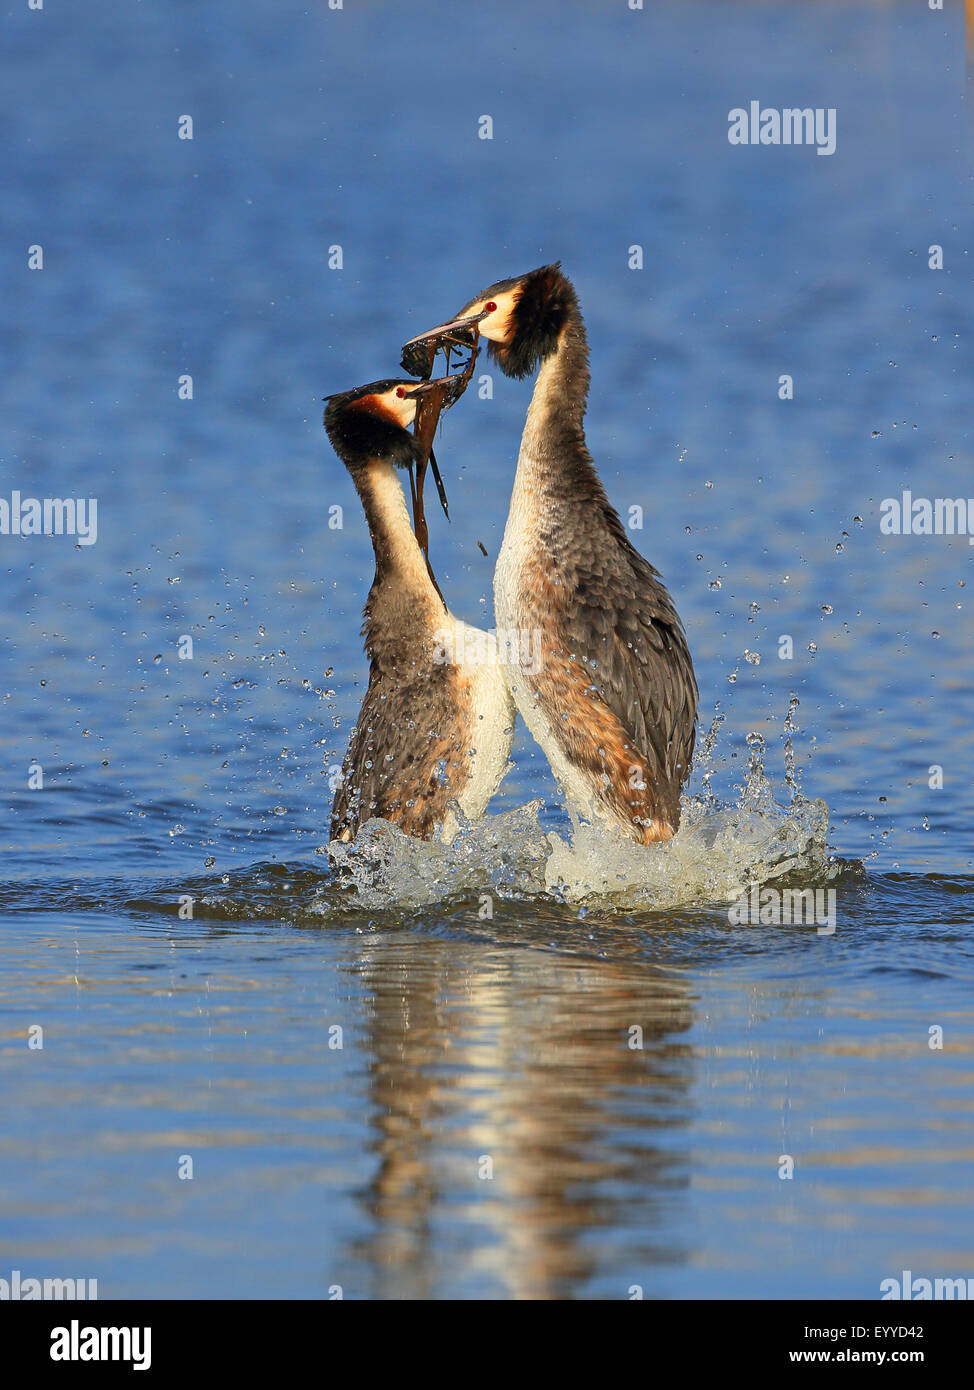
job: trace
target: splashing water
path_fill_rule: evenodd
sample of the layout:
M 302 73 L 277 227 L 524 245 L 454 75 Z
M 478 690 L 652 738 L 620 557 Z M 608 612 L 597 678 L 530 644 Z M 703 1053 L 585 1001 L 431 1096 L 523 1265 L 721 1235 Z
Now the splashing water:
M 533 801 L 515 810 L 469 822 L 456 807 L 460 830 L 450 845 L 408 837 L 395 824 L 376 818 L 363 825 L 354 843 L 332 842 L 327 849 L 341 887 L 354 895 L 358 908 L 417 908 L 484 891 L 511 898 L 531 896 L 545 890 L 544 864 L 550 848 L 538 818 L 543 802 Z M 334 895 L 329 893 L 319 904 L 326 913 L 335 907 Z
M 613 908 L 665 908 L 738 899 L 751 885 L 800 876 L 804 886 L 829 882 L 850 866 L 827 850 L 828 808 L 824 801 L 806 799 L 799 790 L 794 741 L 798 700 L 792 696 L 784 726 L 784 777 L 791 801 L 781 805 L 765 768 L 766 745 L 760 734 L 748 733 L 749 762 L 736 806 L 721 805 L 711 786 L 718 738 L 725 716 L 718 710 L 697 754 L 695 773 L 704 788 L 699 796 L 683 795 L 681 829 L 671 841 L 646 847 L 624 840 L 607 827 L 574 819 L 570 838 L 542 830 L 538 800 L 511 812 L 462 825 L 451 845 L 409 839 L 395 825 L 378 820 L 368 822 L 353 845 L 333 843 L 327 849 L 343 893 L 365 908 L 415 908 L 484 891 L 511 898 L 545 895 L 551 900 Z M 337 907 L 332 892 L 320 906 L 328 913 Z

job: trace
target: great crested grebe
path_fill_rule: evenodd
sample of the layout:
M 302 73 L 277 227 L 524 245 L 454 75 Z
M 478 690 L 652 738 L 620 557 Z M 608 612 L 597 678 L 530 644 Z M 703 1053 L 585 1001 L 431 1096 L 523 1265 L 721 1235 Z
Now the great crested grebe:
M 670 839 L 680 824 L 680 789 L 688 774 L 694 743 L 698 691 L 683 626 L 658 572 L 634 549 L 602 486 L 586 444 L 583 423 L 590 378 L 586 335 L 574 287 L 556 263 L 494 284 L 469 301 L 455 319 L 412 340 L 404 347 L 403 366 L 420 374 L 438 341 L 476 347 L 478 335 L 488 340 L 491 355 L 506 375 L 521 378 L 540 366 L 522 437 L 508 518 L 494 578 L 497 627 L 540 636 L 541 658 L 535 671 L 509 666 L 515 702 L 576 812 L 609 822 L 640 843 Z
M 484 660 L 487 635 L 455 618 L 445 605 L 411 525 L 396 468 L 426 462 L 411 429 L 423 395 L 442 389 L 442 381 L 418 385 L 413 381 L 381 380 L 329 398 L 323 421 L 333 447 L 350 472 L 364 508 L 375 554 L 376 573 L 364 610 L 363 636 L 370 663 L 369 684 L 344 761 L 332 812 L 330 839 L 351 840 L 371 816 L 395 822 L 408 835 L 430 839 L 438 826 L 447 841 L 457 832 L 453 801 L 471 819 L 481 816 L 507 769 L 515 713 L 501 666 Z

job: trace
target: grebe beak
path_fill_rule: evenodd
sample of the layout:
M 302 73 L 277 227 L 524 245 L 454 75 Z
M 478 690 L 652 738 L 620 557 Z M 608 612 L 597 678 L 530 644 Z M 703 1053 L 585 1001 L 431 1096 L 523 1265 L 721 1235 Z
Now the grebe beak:
M 456 347 L 476 350 L 479 336 L 477 329 L 481 320 L 487 316 L 486 311 L 479 314 L 460 317 L 414 337 L 403 346 L 401 364 L 403 369 L 413 375 L 428 379 L 431 374 L 436 352 L 442 348 L 449 353 L 450 347 Z
M 406 398 L 417 398 L 417 408 L 413 430 L 417 446 L 414 475 L 412 464 L 409 468 L 410 489 L 414 522 L 414 531 L 424 554 L 432 582 L 439 589 L 429 560 L 428 549 L 428 531 L 425 518 L 423 487 L 427 465 L 431 468 L 444 513 L 449 521 L 448 503 L 444 486 L 432 446 L 436 428 L 442 411 L 449 408 L 463 393 L 470 375 L 465 373 L 423 382 L 406 393 Z
M 415 388 L 406 392 L 406 399 L 419 398 L 440 394 L 442 396 L 441 409 L 449 409 L 456 401 L 462 393 L 462 388 L 467 384 L 464 375 L 458 374 L 419 382 Z

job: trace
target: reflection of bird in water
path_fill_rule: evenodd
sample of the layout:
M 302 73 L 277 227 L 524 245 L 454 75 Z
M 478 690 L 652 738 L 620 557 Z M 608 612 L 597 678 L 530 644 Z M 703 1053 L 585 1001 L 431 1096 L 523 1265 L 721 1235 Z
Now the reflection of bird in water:
M 670 839 L 680 824 L 680 788 L 686 779 L 693 750 L 698 690 L 681 622 L 657 571 L 634 549 L 603 488 L 586 445 L 583 422 L 589 385 L 588 351 L 584 326 L 573 285 L 555 264 L 515 278 L 498 282 L 471 299 L 455 319 L 411 340 L 404 349 L 404 366 L 420 371 L 424 352 L 437 342 L 475 346 L 478 333 L 488 340 L 492 355 L 506 375 L 521 377 L 539 368 L 522 438 L 507 524 L 495 574 L 495 608 L 498 627 L 541 636 L 541 656 L 538 670 L 514 669 L 513 690 L 516 704 L 574 808 L 583 815 L 600 817 L 638 842 Z
M 329 398 L 324 424 L 335 450 L 349 470 L 363 504 L 375 553 L 376 573 L 365 608 L 363 633 L 370 664 L 369 685 L 345 759 L 332 813 L 330 839 L 351 840 L 370 816 L 394 821 L 406 834 L 430 839 L 438 825 L 448 840 L 455 832 L 454 800 L 469 819 L 481 816 L 507 769 L 514 714 L 508 687 L 498 663 L 486 660 L 486 635 L 453 617 L 440 595 L 409 520 L 396 468 L 413 464 L 418 446 L 410 431 L 422 393 L 438 389 L 438 384 L 384 380 Z
M 491 1297 L 541 1299 L 577 1296 L 595 1278 L 618 1277 L 618 1297 L 658 1259 L 678 1193 L 685 1184 L 682 1153 L 671 1143 L 672 1126 L 683 1123 L 693 1064 L 679 1038 L 692 1021 L 684 982 L 635 960 L 607 923 L 601 928 L 621 959 L 604 961 L 524 951 L 524 925 L 517 923 L 517 950 L 461 939 L 405 943 L 401 937 L 370 937 L 356 945 L 355 974 L 371 995 L 366 1035 L 376 1169 L 363 1196 L 375 1230 L 352 1253 L 367 1266 L 365 1296 L 383 1298 Z M 632 1025 L 642 1028 L 641 1050 L 628 1047 Z M 480 1178 L 482 1157 L 492 1160 L 493 1178 Z

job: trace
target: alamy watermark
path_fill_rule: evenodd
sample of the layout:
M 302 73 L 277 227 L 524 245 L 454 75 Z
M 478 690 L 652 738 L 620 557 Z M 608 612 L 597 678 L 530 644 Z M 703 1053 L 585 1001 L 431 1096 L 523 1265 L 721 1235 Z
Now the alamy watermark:
M 132 1363 L 132 1369 L 136 1371 L 149 1370 L 152 1364 L 151 1343 L 151 1327 L 111 1326 L 82 1326 L 78 1320 L 72 1320 L 68 1326 L 54 1327 L 51 1332 L 50 1360 L 54 1361 L 91 1362 L 123 1361 Z
M 45 498 L 23 497 L 19 490 L 13 490 L 9 499 L 0 496 L 0 535 L 22 536 L 39 535 L 76 535 L 79 544 L 89 546 L 97 541 L 97 498 Z
M 974 498 L 938 498 L 914 497 L 911 491 L 905 489 L 900 498 L 885 498 L 880 505 L 880 533 L 886 535 L 967 535 L 969 544 L 974 545 Z
M 930 1300 L 974 1300 L 974 1278 L 924 1277 L 917 1278 L 908 1270 L 903 1270 L 900 1278 L 892 1277 L 883 1280 L 880 1285 L 881 1300 L 925 1301 Z
M 504 665 L 511 666 L 531 674 L 536 674 L 541 670 L 542 660 L 541 633 L 539 629 L 499 629 L 487 631 L 463 626 L 454 631 L 441 629 L 434 634 L 434 664 Z
M 12 1270 L 9 1280 L 0 1276 L 0 1301 L 64 1300 L 75 1301 L 80 1300 L 97 1301 L 97 1279 L 91 1279 L 23 1277 L 20 1270 Z
M 780 889 L 752 884 L 748 892 L 732 903 L 728 909 L 728 921 L 733 925 L 815 925 L 820 935 L 833 935 L 836 927 L 836 889 Z
M 728 112 L 728 141 L 733 145 L 815 145 L 818 155 L 832 155 L 836 148 L 836 108 L 762 108 L 759 101 L 751 100 L 748 108 L 734 108 Z

